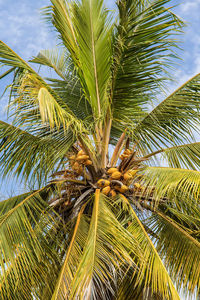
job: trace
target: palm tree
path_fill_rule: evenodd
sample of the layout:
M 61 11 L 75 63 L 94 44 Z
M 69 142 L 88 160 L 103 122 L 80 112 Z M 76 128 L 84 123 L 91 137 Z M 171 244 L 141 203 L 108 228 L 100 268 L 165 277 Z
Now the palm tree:
M 199 208 L 200 188 L 200 142 L 194 141 L 199 129 L 200 89 L 200 74 L 196 75 L 161 102 L 161 94 L 166 80 L 170 78 L 168 72 L 177 51 L 177 35 L 182 31 L 183 23 L 167 6 L 171 0 L 117 0 L 118 15 L 106 9 L 102 0 L 83 0 L 79 1 L 51 0 L 51 6 L 45 8 L 43 12 L 46 20 L 56 31 L 60 41 L 57 49 L 42 51 L 27 63 L 4 43 L 0 42 L 1 79 L 8 75 L 10 95 L 9 106 L 10 124 L 0 121 L 0 153 L 1 172 L 3 176 L 12 174 L 32 185 L 29 192 L 0 202 L 0 299 L 107 299 L 180 299 L 179 292 L 189 295 L 199 295 L 200 285 L 200 212 Z M 37 73 L 35 66 L 40 66 Z M 41 73 L 41 68 L 47 70 Z

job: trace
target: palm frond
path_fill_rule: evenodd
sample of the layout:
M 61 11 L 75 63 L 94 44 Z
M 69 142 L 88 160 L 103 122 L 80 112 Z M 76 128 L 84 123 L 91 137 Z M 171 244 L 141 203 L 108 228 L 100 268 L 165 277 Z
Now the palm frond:
M 180 299 L 180 298 L 170 277 L 165 266 L 164 265 L 161 258 L 158 253 L 152 241 L 148 235 L 142 223 L 139 219 L 129 202 L 124 196 L 121 196 L 121 199 L 127 207 L 128 212 L 131 217 L 130 223 L 131 223 L 127 229 L 138 241 L 139 243 L 145 258 L 142 265 L 139 266 L 140 270 L 138 273 L 136 281 L 138 285 L 145 283 L 145 287 L 150 287 L 153 293 L 157 293 L 165 299 Z
M 142 173 L 141 182 L 147 190 L 146 191 L 147 199 L 151 193 L 151 196 L 154 198 L 156 206 L 163 197 L 169 202 L 178 201 L 186 201 L 189 205 L 191 197 L 197 202 L 199 201 L 200 183 L 200 172 L 192 170 L 182 169 L 169 168 L 165 167 L 147 167 Z
M 177 202 L 170 202 L 165 204 L 167 205 L 163 205 L 159 206 L 159 210 L 168 217 L 174 220 L 175 223 L 180 227 L 187 232 L 192 236 L 198 240 L 199 240 L 200 232 L 200 214 L 198 202 L 194 202 L 196 201 L 191 196 L 189 206 L 187 202 L 182 202 L 180 201 L 176 203 Z
M 85 1 L 83 0 L 81 3 L 77 3 L 74 7 L 74 16 L 73 20 L 76 37 L 79 47 L 79 57 L 82 73 L 80 79 L 82 82 L 82 75 L 86 85 L 85 89 L 87 99 L 89 96 L 89 100 L 93 109 L 95 117 L 100 118 L 103 109 L 105 115 L 108 103 L 107 94 L 107 90 L 111 72 L 111 35 L 112 23 L 110 18 L 108 18 L 108 13 L 105 8 L 102 0 L 94 1 L 95 0 Z
M 142 116 L 142 112 L 138 107 L 144 107 L 149 101 L 154 99 L 156 89 L 157 91 L 163 80 L 167 78 L 166 70 L 168 69 L 171 63 L 169 58 L 176 56 L 172 49 L 176 47 L 177 42 L 174 37 L 180 29 L 183 24 L 181 20 L 170 11 L 165 5 L 169 3 L 169 0 L 147 1 L 129 1 L 121 0 L 117 2 L 119 13 L 119 23 L 117 27 L 115 49 L 113 72 L 113 97 L 114 119 L 123 121 L 126 116 L 125 122 L 129 122 L 131 126 L 139 121 Z
M 191 137 L 193 133 L 198 131 L 199 117 L 199 109 L 200 75 L 198 74 L 184 84 L 152 110 L 134 129 L 135 137 L 139 140 L 141 140 L 140 147 L 151 151 L 152 147 L 158 149 L 161 147 L 167 147 L 176 145 L 183 144 L 185 140 L 191 142 Z
M 47 207 L 47 203 L 40 197 L 42 196 L 47 197 L 51 192 L 50 186 L 48 186 L 31 193 L 12 198 L 4 202 L 0 217 L 0 233 L 1 237 L 0 244 L 0 266 L 1 270 L 0 277 L 1 280 L 0 293 L 2 299 L 12 299 L 15 294 L 19 293 L 22 299 L 26 299 L 27 294 L 31 295 L 37 287 L 41 285 L 41 281 L 45 278 L 45 272 L 49 272 L 51 269 L 53 279 L 58 272 L 59 260 L 59 256 L 53 248 L 50 248 L 50 241 L 55 239 L 55 234 L 57 229 L 58 221 L 50 212 Z M 51 292 L 51 287 L 47 281 L 48 290 L 48 294 Z
M 93 109 L 94 116 L 99 118 L 102 108 L 106 111 L 105 105 L 108 105 L 108 101 L 106 101 L 108 81 L 110 77 L 111 55 L 111 30 L 110 19 L 108 18 L 108 14 L 103 5 L 103 1 L 99 0 L 97 4 L 94 0 L 67 4 L 64 0 L 52 0 L 52 7 L 45 7 L 44 14 L 57 30 L 63 43 L 68 50 L 75 66 L 78 71 L 78 74 L 85 96 L 90 103 Z
M 43 8 L 43 13 L 44 17 L 48 23 L 50 23 L 59 34 L 59 38 L 63 41 L 62 42 L 71 55 L 72 58 L 75 64 L 75 65 L 80 66 L 79 61 L 79 55 L 78 46 L 76 38 L 72 21 L 71 3 L 68 3 L 64 0 L 51 0 L 52 6 L 48 6 Z
M 89 121 L 93 120 L 91 107 L 89 103 L 85 97 L 82 89 L 81 84 L 74 66 L 70 58 L 67 54 L 65 49 L 59 50 L 61 49 L 57 48 L 53 50 L 45 50 L 40 52 L 37 57 L 29 61 L 31 62 L 46 66 L 54 70 L 58 74 L 61 79 L 49 77 L 45 78 L 48 84 L 55 93 L 67 106 L 70 110 L 77 118 L 81 120 L 85 120 L 87 123 L 86 127 L 88 127 Z
M 54 48 L 56 49 L 48 50 L 44 50 L 40 51 L 38 55 L 29 61 L 30 62 L 38 64 L 45 66 L 47 66 L 54 70 L 60 78 L 61 77 L 64 81 L 66 78 L 66 68 L 68 64 L 67 59 L 68 61 L 68 57 L 65 49 L 64 49 Z
M 175 168 L 180 168 L 184 167 L 189 169 L 198 170 L 200 166 L 199 155 L 200 157 L 200 144 L 199 142 L 195 142 L 193 143 L 185 144 L 171 147 L 167 148 L 160 149 L 149 154 L 144 156 L 145 160 L 146 159 L 154 158 L 156 155 L 161 154 L 161 158 L 163 156 L 165 160 L 166 160 L 170 167 Z
M 170 167 L 179 168 L 185 167 L 189 169 L 199 170 L 200 166 L 200 142 L 194 142 L 196 143 L 192 143 L 173 147 L 169 148 L 163 150 L 164 157 L 166 157 Z
M 166 216 L 162 213 L 158 212 L 154 212 L 147 222 L 151 227 L 157 236 L 158 237 L 155 242 L 158 252 L 163 259 L 170 273 L 171 278 L 175 279 L 178 289 L 184 289 L 185 293 L 192 294 L 199 291 L 200 277 L 200 242 L 196 239 L 192 237 L 189 233 L 182 228 L 171 218 Z M 186 263 L 189 261 L 191 263 Z
M 85 218 L 83 214 L 84 208 L 85 210 L 85 204 L 80 211 L 77 217 L 75 226 L 73 230 L 73 234 L 65 256 L 63 265 L 56 284 L 54 292 L 52 298 L 52 300 L 57 299 L 63 299 L 69 296 L 71 283 L 72 282 L 75 270 L 80 262 L 80 261 L 82 254 L 82 250 L 84 246 L 84 242 L 86 241 L 88 232 L 89 230 L 89 225 Z
M 46 66 L 54 70 L 58 75 L 62 79 L 54 78 L 45 78 L 51 87 L 56 93 L 67 105 L 70 109 L 76 116 L 78 118 L 83 120 L 87 119 L 87 123 L 92 118 L 92 114 L 91 107 L 87 99 L 86 99 L 82 90 L 82 87 L 74 65 L 66 50 L 67 49 L 62 49 L 56 48 L 52 50 L 44 50 L 39 53 L 37 57 L 36 57 L 29 61 L 31 62 Z
M 16 121 L 21 124 L 26 124 L 26 126 L 35 121 L 37 123 L 40 118 L 42 121 L 42 123 L 47 124 L 52 128 L 57 127 L 58 131 L 61 126 L 67 130 L 69 127 L 76 135 L 78 131 L 80 135 L 84 127 L 78 119 L 74 115 L 67 105 L 62 100 L 40 77 L 38 80 L 37 76 L 33 76 L 30 73 L 24 72 L 17 80 L 12 87 L 13 91 L 12 92 L 13 99 L 10 103 L 10 109 L 13 108 Z
M 83 120 L 86 128 L 90 127 L 90 128 L 94 127 L 92 122 L 94 121 L 92 110 L 90 104 L 85 97 L 82 89 L 80 81 L 78 77 L 75 73 L 68 75 L 66 81 L 53 78 L 46 78 L 48 82 L 51 87 L 63 100 L 78 119 Z
M 32 68 L 22 59 L 10 48 L 4 43 L 5 42 L 0 41 L 0 60 L 1 64 L 9 66 L 16 68 L 20 68 L 28 70 L 31 72 L 33 72 Z
M 40 130 L 39 135 L 33 135 L 28 132 L 0 120 L 0 149 L 1 153 L 0 157 L 1 173 L 4 176 L 10 175 L 14 173 L 18 177 L 22 176 L 26 180 L 30 179 L 32 183 L 36 182 L 40 184 L 46 180 L 50 172 L 52 173 L 56 166 L 63 158 L 74 142 L 73 134 L 69 131 L 64 135 L 59 136 L 58 134 L 49 133 L 45 130 L 47 136 L 42 136 L 42 132 Z
M 0 79 L 2 79 L 8 75 L 9 74 L 13 72 L 14 72 L 15 68 L 16 67 L 13 67 L 9 69 L 2 74 L 0 75 Z
M 94 119 L 93 118 L 91 107 L 88 101 L 85 97 L 83 91 L 80 80 L 74 65 L 70 58 L 67 54 L 65 50 L 60 50 L 56 49 L 56 51 L 45 50 L 40 52 L 38 56 L 30 61 L 32 62 L 47 66 L 54 69 L 54 70 L 62 79 L 51 77 L 45 78 L 49 85 L 55 92 L 67 105 L 77 118 L 83 120 L 87 120 L 87 124 L 89 124 L 89 121 Z
M 72 127 L 70 128 L 76 132 L 81 133 L 83 129 L 83 125 L 73 114 L 70 110 L 66 103 L 62 101 L 44 80 L 44 79 L 37 74 L 27 63 L 5 44 L 0 41 L 0 60 L 3 64 L 11 66 L 21 70 L 18 76 L 16 76 L 14 81 L 11 87 L 11 95 L 16 97 L 11 104 L 15 105 L 17 104 L 19 105 L 18 110 L 19 112 L 19 106 L 23 111 L 22 107 L 27 109 L 25 111 L 30 114 L 30 108 L 34 109 L 34 112 L 32 112 L 32 118 L 36 114 L 38 118 L 38 112 L 42 113 L 42 119 L 44 122 L 48 121 L 51 126 L 57 125 L 59 127 L 62 125 L 67 128 Z M 24 123 L 26 118 L 22 118 Z M 39 107 L 35 106 L 38 105 Z
M 136 267 L 135 260 L 142 259 L 138 245 L 137 240 L 131 236 L 112 212 L 112 207 L 104 195 L 100 194 L 99 190 L 96 191 L 90 224 L 86 217 L 77 218 L 77 224 L 73 235 L 72 242 L 69 247 L 63 269 L 53 299 L 62 299 L 68 295 L 68 299 L 73 299 L 76 297 L 89 297 L 92 299 L 99 297 L 103 299 L 113 293 L 116 287 L 115 277 L 122 277 L 124 273 L 129 266 Z M 88 224 L 88 230 L 82 229 L 84 230 L 83 235 L 81 228 L 76 227 L 80 226 L 81 218 L 85 218 Z M 131 259 L 130 252 L 135 255 L 133 259 Z

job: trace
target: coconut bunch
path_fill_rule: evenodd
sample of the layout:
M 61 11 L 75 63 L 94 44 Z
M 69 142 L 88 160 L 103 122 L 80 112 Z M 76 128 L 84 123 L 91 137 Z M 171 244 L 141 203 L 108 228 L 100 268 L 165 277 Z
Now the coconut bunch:
M 60 184 L 56 190 L 53 198 L 49 200 L 49 205 L 53 207 L 63 218 L 67 220 L 73 211 L 73 215 L 77 215 L 81 204 L 85 202 L 87 198 L 94 194 L 96 189 L 100 189 L 101 193 L 114 200 L 116 196 L 121 194 L 128 198 L 133 194 L 137 197 L 141 198 L 141 193 L 145 191 L 143 186 L 140 185 L 139 180 L 140 174 L 138 173 L 142 166 L 142 159 L 138 157 L 134 149 L 132 151 L 126 147 L 122 154 L 120 150 L 121 146 L 120 145 L 119 150 L 112 154 L 116 157 L 112 162 L 112 158 L 105 169 L 103 168 L 96 171 L 92 162 L 87 154 L 82 147 L 74 145 L 71 153 L 68 153 L 65 168 L 52 174 L 54 178 L 51 183 L 60 182 Z M 120 157 L 121 161 L 118 161 Z
M 132 191 L 130 186 L 138 170 L 129 170 L 125 172 L 121 172 L 118 167 L 112 167 L 114 168 L 110 168 L 106 171 L 106 175 L 104 175 L 104 178 L 99 179 L 97 183 L 97 187 L 100 188 L 102 193 L 107 196 L 116 197 L 117 193 L 126 194 Z M 134 187 L 136 189 L 140 188 L 140 184 L 135 182 Z
M 88 155 L 81 149 L 82 150 L 79 150 L 77 154 L 72 155 L 69 157 L 72 170 L 78 175 L 81 175 L 83 173 L 84 167 L 85 166 L 87 166 L 92 165 L 92 161 L 90 160 Z
M 120 156 L 120 158 L 122 161 L 126 159 L 127 158 L 129 158 L 132 154 L 134 152 L 129 149 L 125 149 L 125 150 Z

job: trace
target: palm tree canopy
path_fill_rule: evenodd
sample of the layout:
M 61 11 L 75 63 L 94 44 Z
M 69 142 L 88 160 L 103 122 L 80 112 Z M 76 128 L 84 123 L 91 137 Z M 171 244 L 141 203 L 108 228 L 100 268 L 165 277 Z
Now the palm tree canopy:
M 116 14 L 108 10 L 102 0 L 51 0 L 50 6 L 43 8 L 44 18 L 55 31 L 59 39 L 58 48 L 51 50 L 44 50 L 27 62 L 0 40 L 0 52 L 1 80 L 9 75 L 10 83 L 6 88 L 10 91 L 8 110 L 11 123 L 0 121 L 0 160 L 2 176 L 12 175 L 31 183 L 34 188 L 29 192 L 0 202 L 0 299 L 60 299 L 142 299 L 147 298 L 173 300 L 180 299 L 179 292 L 183 292 L 187 295 L 200 295 L 200 212 L 199 208 L 200 190 L 200 143 L 194 139 L 199 130 L 200 88 L 200 74 L 196 75 L 161 102 L 161 94 L 166 82 L 170 77 L 170 70 L 178 48 L 177 37 L 185 24 L 173 12 L 169 0 L 117 0 Z M 46 78 L 40 73 L 41 66 L 45 70 Z M 34 71 L 39 65 L 39 72 Z

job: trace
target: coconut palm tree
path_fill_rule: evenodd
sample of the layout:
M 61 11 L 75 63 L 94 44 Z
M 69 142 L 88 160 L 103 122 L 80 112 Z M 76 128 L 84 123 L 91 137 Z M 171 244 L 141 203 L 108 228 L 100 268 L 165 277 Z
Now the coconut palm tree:
M 58 49 L 44 50 L 27 63 L 4 43 L 0 41 L 1 80 L 5 77 L 11 82 L 6 88 L 10 90 L 9 105 L 10 124 L 0 120 L 0 156 L 1 172 L 4 177 L 11 174 L 33 185 L 29 192 L 0 202 L 0 299 L 106 299 L 161 299 L 172 300 L 180 299 L 179 292 L 188 295 L 199 295 L 200 285 L 200 212 L 199 208 L 200 188 L 200 142 L 194 141 L 199 129 L 200 87 L 200 74 L 196 75 L 160 103 L 165 81 L 170 78 L 169 71 L 177 51 L 177 35 L 182 31 L 183 23 L 168 7 L 170 0 L 118 0 L 115 14 L 106 9 L 102 0 L 83 0 L 79 1 L 51 0 L 51 5 L 43 10 L 46 21 L 53 27 L 59 38 Z

